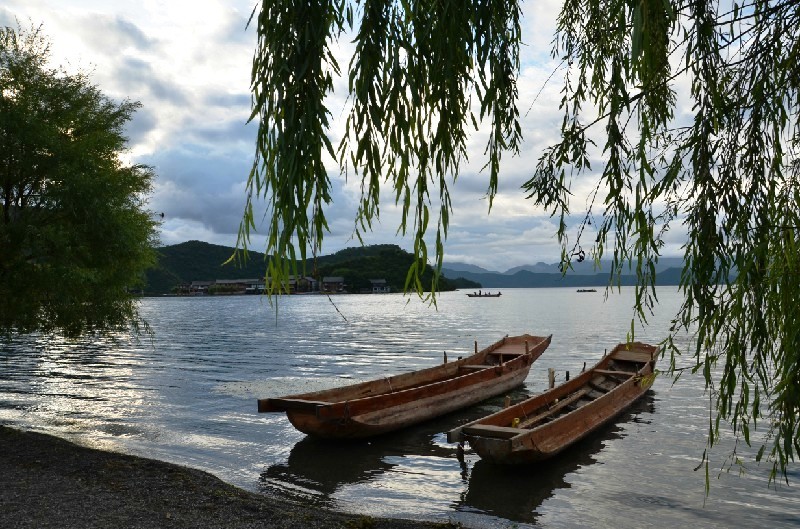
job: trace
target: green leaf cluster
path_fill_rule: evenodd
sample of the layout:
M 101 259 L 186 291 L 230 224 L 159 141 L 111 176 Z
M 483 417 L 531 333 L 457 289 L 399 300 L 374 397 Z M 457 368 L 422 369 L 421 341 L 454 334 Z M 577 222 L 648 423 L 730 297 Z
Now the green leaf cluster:
M 420 293 L 437 290 L 451 210 L 448 180 L 456 177 L 461 163 L 466 159 L 468 129 L 485 120 L 491 124 L 486 150 L 489 181 L 489 204 L 496 192 L 502 152 L 517 152 L 522 132 L 518 121 L 516 75 L 519 68 L 520 13 L 517 1 L 455 1 L 315 0 L 310 2 L 264 1 L 251 18 L 259 35 L 252 70 L 253 115 L 259 124 L 255 161 L 248 181 L 247 202 L 238 244 L 246 250 L 254 224 L 252 202 L 255 197 L 265 197 L 269 208 L 267 240 L 269 291 L 277 291 L 296 260 L 305 260 L 309 250 L 316 256 L 328 227 L 324 211 L 332 199 L 328 170 L 353 171 L 361 180 L 361 197 L 354 232 L 358 239 L 380 218 L 380 186 L 389 185 L 403 214 L 398 232 L 414 234 L 414 258 L 405 275 L 404 288 Z M 354 31 L 355 54 L 348 68 L 348 94 L 352 104 L 343 138 L 336 150 L 329 139 L 330 113 L 325 104 L 340 68 L 331 50 L 332 43 L 346 30 Z M 426 236 L 432 222 L 436 222 L 435 248 L 430 253 Z M 324 157 L 338 161 L 338 168 L 325 168 Z M 433 276 L 425 275 L 429 262 L 435 262 Z
M 139 104 L 127 101 L 117 103 L 104 96 L 83 74 L 73 75 L 48 67 L 49 47 L 38 29 L 27 31 L 2 28 L 0 32 L 0 249 L 0 332 L 7 334 L 15 332 L 56 331 L 72 336 L 94 331 L 106 331 L 132 325 L 138 329 L 140 321 L 130 291 L 141 284 L 144 270 L 154 262 L 155 222 L 144 206 L 154 173 L 147 166 L 122 164 L 121 157 L 126 141 L 122 131 Z

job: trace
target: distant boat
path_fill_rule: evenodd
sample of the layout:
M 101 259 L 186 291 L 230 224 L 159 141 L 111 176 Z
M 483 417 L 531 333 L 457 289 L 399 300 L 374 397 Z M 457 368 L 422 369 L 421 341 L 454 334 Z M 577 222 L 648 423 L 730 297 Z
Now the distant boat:
M 460 409 L 505 392 L 522 384 L 527 377 L 532 364 L 550 344 L 551 337 L 525 335 L 506 337 L 479 351 L 468 357 L 448 362 L 430 368 L 337 388 L 276 398 L 258 400 L 258 412 L 285 412 L 294 427 L 304 433 L 323 438 L 363 438 L 392 431 Z
M 481 458 L 492 462 L 508 464 L 529 463 L 546 459 L 555 455 L 608 422 L 628 408 L 649 389 L 653 382 L 657 348 L 643 343 L 618 344 L 591 369 L 550 390 L 478 420 L 451 430 L 447 435 L 449 442 L 469 442 L 471 447 Z
M 582 293 L 597 292 L 597 290 L 595 289 L 578 289 L 577 292 Z
M 481 293 L 480 291 L 476 293 L 467 293 L 466 295 L 469 297 L 492 297 L 492 298 L 501 296 L 501 292 L 497 292 L 496 294 L 486 293 Z

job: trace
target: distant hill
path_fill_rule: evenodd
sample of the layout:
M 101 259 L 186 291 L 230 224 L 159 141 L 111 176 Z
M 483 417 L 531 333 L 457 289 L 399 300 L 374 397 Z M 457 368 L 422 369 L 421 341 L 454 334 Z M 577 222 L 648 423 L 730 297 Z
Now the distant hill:
M 464 263 L 456 262 L 448 263 L 443 266 L 451 272 L 459 272 L 482 273 L 499 273 L 494 271 L 488 270 L 479 266 Z
M 266 268 L 263 253 L 249 251 L 247 262 L 236 262 L 224 264 L 233 254 L 234 248 L 198 241 L 189 241 L 184 243 L 158 248 L 159 259 L 157 265 L 146 272 L 147 285 L 144 290 L 146 294 L 161 294 L 170 293 L 175 286 L 197 280 L 256 278 L 264 277 Z
M 543 262 L 539 262 L 534 265 L 523 265 L 512 268 L 503 273 L 506 275 L 512 275 L 518 272 L 522 271 L 526 271 L 536 273 L 559 273 L 558 264 L 548 264 Z
M 144 294 L 154 295 L 171 293 L 176 286 L 194 281 L 225 279 L 263 278 L 267 273 L 264 253 L 249 251 L 247 261 L 239 260 L 225 264 L 234 252 L 234 248 L 197 241 L 191 241 L 158 248 L 159 259 L 158 264 L 146 272 L 147 283 Z M 369 279 L 385 279 L 394 292 L 402 291 L 408 269 L 413 260 L 413 256 L 396 245 L 375 245 L 345 249 L 330 255 L 318 257 L 316 261 L 317 276 L 342 276 L 351 291 L 356 292 L 370 286 Z M 452 280 L 443 277 L 439 285 L 441 290 L 453 290 L 457 288 L 471 288 L 481 286 L 452 276 Z M 306 262 L 305 273 L 310 276 L 314 270 L 314 261 L 310 259 Z M 423 276 L 425 284 L 429 284 L 432 269 L 428 267 Z M 302 273 L 302 267 L 298 262 L 298 269 Z
M 317 258 L 317 270 L 320 277 L 328 276 L 343 277 L 349 292 L 357 292 L 370 287 L 369 279 L 385 279 L 390 286 L 393 292 L 402 292 L 404 288 L 406 277 L 414 259 L 413 255 L 403 250 L 398 245 L 375 245 L 365 247 L 349 248 L 328 256 Z M 479 285 L 453 277 L 441 277 L 439 283 L 439 290 L 444 291 L 450 291 L 459 288 L 472 288 Z M 434 270 L 428 265 L 422 276 L 422 282 L 424 286 L 429 285 Z
M 552 287 L 603 287 L 608 284 L 609 277 L 608 272 L 589 274 L 580 274 L 569 272 L 565 277 L 560 273 L 535 273 L 524 269 L 511 274 L 458 272 L 448 269 L 443 269 L 443 274 L 447 277 L 451 277 L 451 274 L 457 274 L 465 279 L 478 283 L 484 288 L 529 288 Z M 657 273 L 657 284 L 663 286 L 679 284 L 682 268 L 668 268 Z M 636 274 L 621 275 L 620 284 L 624 286 L 631 286 L 636 284 Z
M 600 268 L 596 269 L 592 260 L 586 260 L 580 263 L 576 262 L 572 263 L 572 268 L 569 272 L 570 275 L 586 275 L 607 274 L 611 267 L 611 260 L 607 259 L 603 259 L 600 263 Z M 513 275 L 518 272 L 525 271 L 534 273 L 553 274 L 561 274 L 558 263 L 550 263 L 538 262 L 535 264 L 527 264 L 511 268 L 502 273 L 504 275 Z M 448 263 L 444 263 L 444 269 L 451 273 L 457 272 L 484 273 L 501 273 L 485 269 L 474 265 L 457 262 Z M 656 266 L 657 274 L 670 268 L 683 268 L 683 259 L 679 257 L 661 257 Z M 629 273 L 634 273 L 633 269 Z

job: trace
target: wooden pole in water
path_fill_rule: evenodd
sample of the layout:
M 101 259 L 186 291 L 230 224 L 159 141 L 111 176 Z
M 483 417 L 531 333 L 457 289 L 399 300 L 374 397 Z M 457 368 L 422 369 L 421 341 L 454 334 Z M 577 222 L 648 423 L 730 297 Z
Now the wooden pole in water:
M 444 364 L 445 362 L 445 365 L 448 361 L 447 354 L 445 350 L 443 353 Z
M 511 403 L 511 397 L 506 395 L 504 403 L 504 408 L 506 408 L 510 407 Z
M 478 346 L 477 339 L 474 343 L 474 348 L 476 355 L 478 351 Z
M 555 370 L 552 368 L 548 368 L 548 373 L 549 387 L 550 389 L 554 388 L 555 384 Z
M 565 380 L 568 381 L 569 381 L 570 377 L 570 375 L 569 371 L 566 371 L 566 375 Z

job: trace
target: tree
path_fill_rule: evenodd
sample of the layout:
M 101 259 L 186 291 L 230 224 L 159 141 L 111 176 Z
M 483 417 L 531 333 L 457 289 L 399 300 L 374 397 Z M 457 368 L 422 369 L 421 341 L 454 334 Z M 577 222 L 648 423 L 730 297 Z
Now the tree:
M 687 352 L 693 358 L 692 370 L 702 372 L 717 414 L 709 427 L 709 446 L 718 441 L 723 420 L 749 444 L 751 429 L 760 424 L 768 429 L 756 459 L 768 456 L 774 475 L 800 454 L 800 303 L 800 191 L 798 187 L 800 112 L 800 4 L 797 0 L 728 2 L 673 0 L 609 1 L 563 0 L 552 55 L 565 64 L 561 140 L 544 151 L 524 191 L 530 199 L 561 220 L 558 232 L 565 271 L 572 260 L 613 255 L 610 285 L 627 265 L 637 270 L 636 312 L 644 321 L 657 300 L 655 267 L 667 230 L 684 224 L 688 232 L 681 288 L 686 298 L 664 340 L 672 374 L 680 374 L 676 356 Z M 362 200 L 356 221 L 357 230 L 368 229 L 378 216 L 381 184 L 389 187 L 403 211 L 401 234 L 412 224 L 415 257 L 405 286 L 421 291 L 420 274 L 429 256 L 424 240 L 429 226 L 432 187 L 439 203 L 435 253 L 436 269 L 440 270 L 451 208 L 447 180 L 457 176 L 469 127 L 484 119 L 492 125 L 487 152 L 490 202 L 496 189 L 502 152 L 516 152 L 521 140 L 516 86 L 521 38 L 518 1 L 458 2 L 447 0 L 416 2 L 318 0 L 307 3 L 265 1 L 254 20 L 259 37 L 252 68 L 253 115 L 260 122 L 257 147 L 240 241 L 246 250 L 252 219 L 252 196 L 266 196 L 272 211 L 266 247 L 273 279 L 300 252 L 319 250 L 326 225 L 324 209 L 331 201 L 330 184 L 323 161 L 326 153 L 338 160 L 339 170 L 353 170 L 362 177 Z M 330 49 L 334 40 L 349 27 L 355 32 L 355 54 L 347 71 L 352 104 L 345 138 L 335 151 L 326 134 L 330 116 L 324 102 L 339 68 Z M 592 174 L 598 183 L 589 197 L 572 197 L 571 179 Z M 576 240 L 569 242 L 567 223 L 573 201 L 583 205 Z M 686 331 L 696 333 L 696 344 L 688 352 L 676 347 L 675 336 Z M 692 112 L 687 120 L 676 115 L 677 104 L 686 101 Z M 589 161 L 595 156 L 603 160 L 602 168 L 591 168 Z
M 123 164 L 121 157 L 126 141 L 122 130 L 140 104 L 127 101 L 115 103 L 99 91 L 83 74 L 71 75 L 48 66 L 49 46 L 38 29 L 26 30 L 0 29 L 0 200 L 0 330 L 3 334 L 59 331 L 69 336 L 133 325 L 137 330 L 140 322 L 131 290 L 141 284 L 144 270 L 154 262 L 155 222 L 145 207 L 145 196 L 150 190 L 153 174 L 149 167 Z

